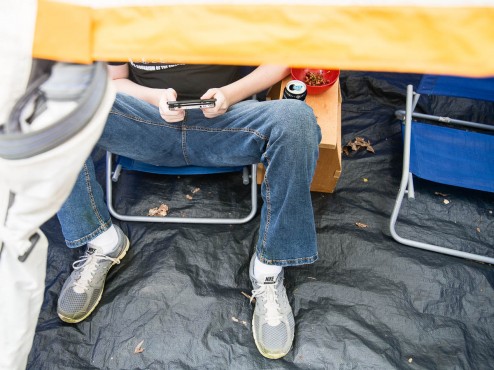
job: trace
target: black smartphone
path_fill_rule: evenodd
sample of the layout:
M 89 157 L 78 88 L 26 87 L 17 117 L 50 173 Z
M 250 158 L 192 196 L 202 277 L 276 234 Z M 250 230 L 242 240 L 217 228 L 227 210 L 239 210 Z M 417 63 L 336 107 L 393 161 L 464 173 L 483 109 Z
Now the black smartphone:
M 169 110 L 186 109 L 209 108 L 211 108 L 215 106 L 216 99 L 196 99 L 192 100 L 188 100 L 170 101 L 167 102 Z

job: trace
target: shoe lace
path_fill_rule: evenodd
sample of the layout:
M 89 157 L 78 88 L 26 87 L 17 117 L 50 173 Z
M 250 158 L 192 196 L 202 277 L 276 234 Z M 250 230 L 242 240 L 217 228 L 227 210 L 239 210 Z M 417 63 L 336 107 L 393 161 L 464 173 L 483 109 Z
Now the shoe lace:
M 82 293 L 88 290 L 90 282 L 94 276 L 95 272 L 96 272 L 100 261 L 111 261 L 114 263 L 119 264 L 120 262 L 117 258 L 113 258 L 106 255 L 96 253 L 92 254 L 86 254 L 74 262 L 72 265 L 75 271 L 79 271 L 79 277 L 74 282 L 74 290 L 78 293 Z
M 275 284 L 261 284 L 259 288 L 253 290 L 252 292 L 251 303 L 254 298 L 262 298 L 264 302 L 265 315 L 265 319 L 269 326 L 275 326 L 279 325 L 283 316 L 281 312 L 281 308 L 278 300 L 278 296 Z

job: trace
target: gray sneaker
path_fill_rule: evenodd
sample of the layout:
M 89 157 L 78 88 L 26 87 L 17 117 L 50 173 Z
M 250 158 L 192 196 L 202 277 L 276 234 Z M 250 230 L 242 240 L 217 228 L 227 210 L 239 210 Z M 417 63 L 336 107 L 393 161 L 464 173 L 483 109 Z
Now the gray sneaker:
M 104 255 L 97 249 L 88 246 L 85 255 L 73 263 L 74 270 L 65 283 L 62 288 L 58 302 L 57 312 L 61 320 L 70 323 L 77 323 L 88 317 L 97 306 L 101 298 L 104 288 L 106 276 L 113 265 L 118 264 L 125 255 L 130 245 L 129 240 L 120 228 L 115 225 L 118 236 L 118 242 L 117 247 L 114 252 L 108 255 Z
M 253 334 L 256 345 L 261 354 L 266 357 L 272 359 L 277 359 L 286 355 L 291 349 L 294 337 L 294 332 L 295 326 L 293 313 L 288 300 L 283 282 L 283 270 L 276 279 L 274 276 L 266 276 L 263 282 L 259 282 L 255 279 L 253 271 L 255 255 L 251 259 L 249 271 L 251 281 L 253 285 L 252 298 L 256 300 L 252 323 Z

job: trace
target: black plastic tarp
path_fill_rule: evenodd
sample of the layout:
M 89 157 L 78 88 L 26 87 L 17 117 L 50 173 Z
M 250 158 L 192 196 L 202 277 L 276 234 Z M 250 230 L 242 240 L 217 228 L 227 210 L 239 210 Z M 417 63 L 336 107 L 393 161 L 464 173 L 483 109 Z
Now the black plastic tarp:
M 341 77 L 343 145 L 359 136 L 369 140 L 376 153 L 361 151 L 343 157 L 343 171 L 335 192 L 331 194 L 312 193 L 321 258 L 313 265 L 286 269 L 286 284 L 296 321 L 296 335 L 292 351 L 282 360 L 267 360 L 259 354 L 254 344 L 250 322 L 253 308 L 242 292 L 249 294 L 248 263 L 258 235 L 259 215 L 248 224 L 220 226 L 117 222 L 130 237 L 132 247 L 122 262 L 110 271 L 103 297 L 97 309 L 84 322 L 74 325 L 62 323 L 57 317 L 56 304 L 61 287 L 81 251 L 66 248 L 57 219 L 53 218 L 42 227 L 50 241 L 45 297 L 28 365 L 29 369 L 412 369 L 489 369 L 494 367 L 494 268 L 488 265 L 404 246 L 391 239 L 388 224 L 401 178 L 402 146 L 400 122 L 394 116 L 395 109 L 404 109 L 406 84 L 418 84 L 420 75 L 344 72 Z M 494 257 L 494 194 L 457 188 L 416 179 L 417 198 L 411 203 L 405 199 L 397 230 L 405 236 Z M 183 178 L 127 173 L 123 176 L 116 189 L 115 201 L 121 211 L 142 213 L 165 202 L 173 215 L 190 215 L 200 211 L 238 213 L 248 207 L 249 190 L 235 175 Z M 464 118 L 475 117 L 494 123 L 494 106 L 463 100 L 425 98 L 420 102 Z M 104 155 L 95 151 L 98 172 L 104 182 Z M 142 352 L 135 353 L 135 347 L 142 342 Z

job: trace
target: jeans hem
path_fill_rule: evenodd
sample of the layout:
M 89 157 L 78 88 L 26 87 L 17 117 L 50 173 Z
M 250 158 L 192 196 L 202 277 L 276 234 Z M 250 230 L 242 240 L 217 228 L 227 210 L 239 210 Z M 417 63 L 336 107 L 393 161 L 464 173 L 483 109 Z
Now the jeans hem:
M 314 255 L 309 257 L 305 257 L 289 259 L 268 259 L 263 256 L 258 254 L 256 250 L 257 257 L 261 262 L 269 265 L 286 266 L 297 266 L 301 265 L 314 263 L 318 258 L 318 254 L 317 253 Z
M 98 227 L 97 229 L 81 238 L 73 240 L 65 240 L 66 245 L 70 248 L 76 248 L 82 246 L 86 244 L 104 232 L 109 229 L 112 224 L 112 220 L 111 219 L 106 222 Z

